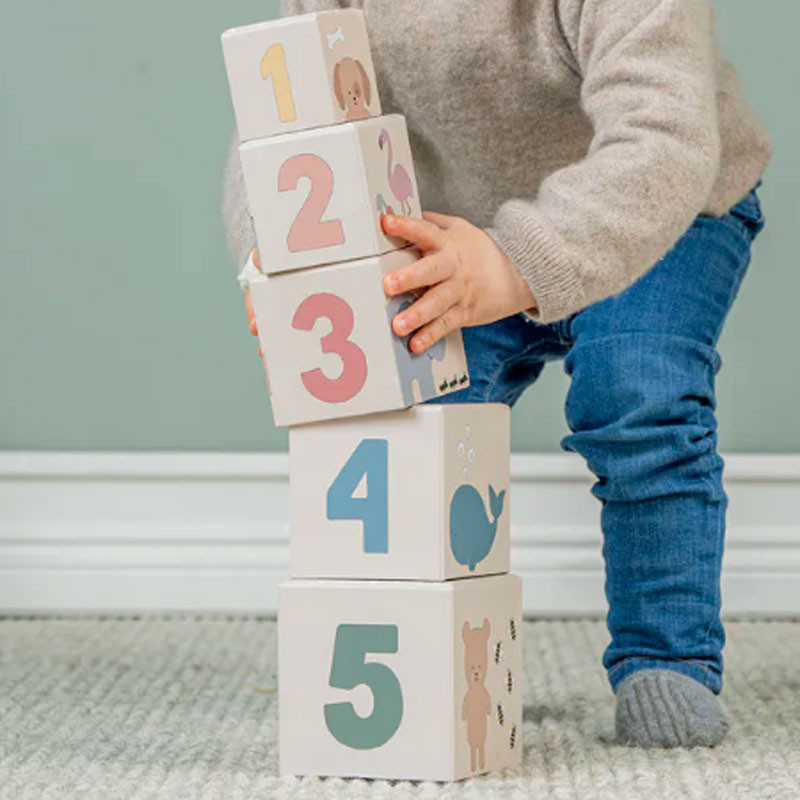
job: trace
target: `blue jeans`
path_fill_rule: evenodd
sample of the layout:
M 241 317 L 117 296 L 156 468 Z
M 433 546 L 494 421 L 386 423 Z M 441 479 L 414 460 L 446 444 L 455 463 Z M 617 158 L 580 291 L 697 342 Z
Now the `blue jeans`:
M 557 323 L 542 325 L 520 315 L 463 331 L 472 385 L 438 402 L 513 402 L 538 378 L 546 362 L 562 358 L 571 381 L 565 414 L 571 433 L 562 442 L 563 449 L 579 453 L 597 478 L 592 492 L 601 502 L 610 644 L 602 658 L 613 690 L 625 676 L 644 668 L 665 668 L 692 676 L 718 694 L 722 686 L 724 630 L 720 620 L 720 577 L 727 500 L 722 485 L 723 462 L 717 451 L 715 377 L 721 362 L 715 346 L 749 263 L 752 242 L 764 223 L 755 189 L 722 218 L 699 217 L 668 254 L 627 290 Z

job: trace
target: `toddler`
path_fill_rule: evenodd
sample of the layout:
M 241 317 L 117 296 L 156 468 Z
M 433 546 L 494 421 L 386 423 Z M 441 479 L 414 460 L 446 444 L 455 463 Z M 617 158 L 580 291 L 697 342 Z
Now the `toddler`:
M 715 347 L 749 262 L 752 241 L 764 224 L 755 188 L 771 154 L 768 139 L 742 98 L 735 72 L 719 53 L 709 0 L 287 0 L 286 15 L 353 6 L 365 9 L 384 112 L 406 115 L 423 202 L 431 209 L 422 220 L 387 215 L 384 230 L 418 245 L 424 258 L 384 279 L 388 296 L 416 289 L 421 296 L 392 323 L 399 336 L 412 331 L 411 350 L 422 352 L 451 330 L 463 328 L 472 386 L 441 400 L 514 403 L 550 360 L 563 359 L 571 381 L 565 409 L 570 431 L 562 446 L 583 456 L 597 479 L 592 493 L 601 501 L 610 644 L 602 659 L 616 697 L 616 732 L 621 741 L 646 747 L 716 745 L 729 725 L 716 696 L 722 688 L 724 630 L 720 620 L 720 576 L 726 505 L 716 430 L 714 380 L 721 363 Z M 254 246 L 237 155 L 232 149 L 226 175 L 224 210 L 237 266 L 243 266 Z

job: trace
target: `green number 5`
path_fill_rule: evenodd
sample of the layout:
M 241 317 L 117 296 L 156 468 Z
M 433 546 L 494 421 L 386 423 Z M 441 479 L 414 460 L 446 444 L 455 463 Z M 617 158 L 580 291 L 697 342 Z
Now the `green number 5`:
M 365 750 L 380 747 L 390 740 L 398 729 L 402 719 L 403 699 L 400 684 L 394 672 L 384 664 L 366 662 L 366 653 L 398 653 L 398 630 L 396 625 L 342 624 L 337 627 L 330 677 L 330 687 L 350 690 L 361 684 L 368 685 L 373 695 L 373 711 L 368 717 L 360 717 L 349 702 L 330 703 L 324 706 L 325 721 L 329 731 L 339 742 L 354 749 Z

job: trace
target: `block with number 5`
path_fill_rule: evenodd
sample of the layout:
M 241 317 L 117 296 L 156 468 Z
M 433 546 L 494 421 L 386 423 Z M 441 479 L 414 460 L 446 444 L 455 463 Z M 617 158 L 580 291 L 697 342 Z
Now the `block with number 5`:
M 442 580 L 509 571 L 509 507 L 510 411 L 504 404 L 445 404 L 418 406 L 407 410 L 291 428 L 290 435 L 291 548 L 292 576 L 306 578 L 364 578 Z
M 516 576 L 502 575 L 439 583 L 392 581 L 288 581 L 279 591 L 279 711 L 280 769 L 283 774 L 430 780 L 456 780 L 476 774 L 520 765 L 522 748 L 522 694 L 521 583 Z
M 355 9 L 342 9 L 290 17 L 228 30 L 222 36 L 223 51 L 240 139 L 244 141 L 381 115 L 381 108 L 363 12 Z
M 381 225 L 381 215 L 388 211 L 419 218 L 421 211 L 405 120 L 402 115 L 394 114 L 385 117 L 244 143 L 239 150 L 247 194 L 264 272 L 269 274 L 380 254 L 404 246 L 404 241 L 384 235 Z
M 411 353 L 406 340 L 395 336 L 390 324 L 396 313 L 409 304 L 412 298 L 400 295 L 387 301 L 382 282 L 383 274 L 414 262 L 419 256 L 418 251 L 408 248 L 376 257 L 268 277 L 259 275 L 249 281 L 261 344 L 267 368 L 275 424 L 285 426 L 396 409 L 452 392 L 469 384 L 461 332 L 454 332 L 422 355 Z

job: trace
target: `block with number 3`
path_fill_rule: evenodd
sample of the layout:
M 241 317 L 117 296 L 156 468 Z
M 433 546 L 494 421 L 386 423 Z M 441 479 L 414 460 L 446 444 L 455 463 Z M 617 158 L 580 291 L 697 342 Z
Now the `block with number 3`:
M 419 217 L 421 213 L 409 141 L 404 116 L 395 114 L 376 119 L 244 143 L 239 150 L 247 194 L 264 272 L 269 274 L 380 254 L 405 245 L 401 239 L 386 237 L 381 226 L 381 215 L 387 211 Z
M 391 327 L 392 318 L 412 301 L 409 295 L 387 299 L 381 282 L 384 274 L 414 262 L 419 256 L 418 251 L 409 248 L 370 258 L 267 277 L 260 274 L 249 282 L 268 377 L 275 424 L 284 426 L 397 409 L 452 392 L 468 385 L 467 365 L 460 331 L 454 332 L 422 355 L 410 352 L 407 341 L 396 336 Z
M 519 766 L 522 752 L 522 697 L 521 582 L 515 576 L 503 575 L 440 583 L 393 581 L 288 581 L 279 591 L 279 659 L 280 767 L 282 774 L 348 776 L 395 779 L 453 780 L 488 771 Z
M 292 576 L 305 578 L 392 579 L 442 580 L 505 572 L 509 569 L 509 507 L 510 411 L 504 404 L 463 404 L 424 405 L 401 411 L 295 427 L 290 430 L 291 554 Z
M 240 139 L 244 141 L 381 115 L 381 108 L 363 12 L 355 9 L 342 9 L 290 17 L 228 30 L 222 36 L 223 51 Z

